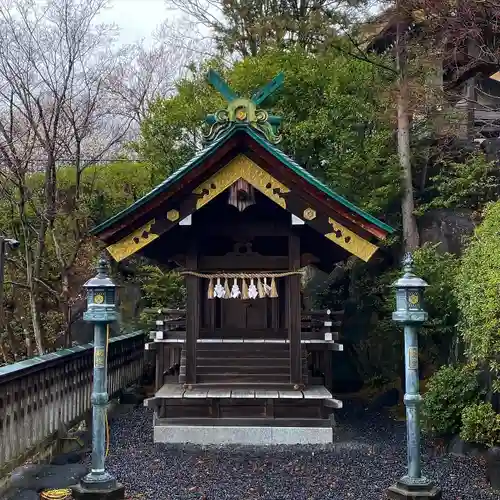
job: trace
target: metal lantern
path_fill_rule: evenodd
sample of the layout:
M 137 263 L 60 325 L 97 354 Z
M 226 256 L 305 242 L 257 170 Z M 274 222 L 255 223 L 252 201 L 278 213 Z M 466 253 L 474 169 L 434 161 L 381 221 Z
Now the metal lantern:
M 441 498 L 441 490 L 437 487 L 422 474 L 421 465 L 419 408 L 423 399 L 419 393 L 418 332 L 419 326 L 429 317 L 423 308 L 423 293 L 428 284 L 413 273 L 413 259 L 411 254 L 406 254 L 403 260 L 403 276 L 392 284 L 396 289 L 396 309 L 393 313 L 393 320 L 403 324 L 404 328 L 405 372 L 405 390 L 404 401 L 406 409 L 407 449 L 407 473 L 388 489 L 388 497 L 393 500 L 424 498 L 437 500 Z
M 109 329 L 109 323 L 118 320 L 118 314 L 116 308 L 116 286 L 109 277 L 107 272 L 108 268 L 106 259 L 101 257 L 98 264 L 96 276 L 85 283 L 84 287 L 87 293 L 87 310 L 83 316 L 85 320 L 94 323 L 94 343 L 93 385 L 91 398 L 92 406 L 92 452 L 91 471 L 81 479 L 79 484 L 73 486 L 73 497 L 77 500 L 92 498 L 107 499 L 105 498 L 124 499 L 124 487 L 117 483 L 116 479 L 105 470 L 105 449 L 108 396 L 107 389 L 107 368 Z
M 108 323 L 118 320 L 118 314 L 116 308 L 116 291 L 117 287 L 109 277 L 107 271 L 107 260 L 101 257 L 97 268 L 98 274 L 89 280 L 83 285 L 87 292 L 87 311 L 85 311 L 83 316 L 84 320 L 92 322 L 103 322 Z
M 413 274 L 413 259 L 411 254 L 406 254 L 403 263 L 404 275 L 393 283 L 392 287 L 396 288 L 396 311 L 392 314 L 393 321 L 409 324 L 416 323 L 414 324 L 422 323 L 427 320 L 428 316 L 423 307 L 423 297 L 424 291 L 428 284 L 422 279 Z

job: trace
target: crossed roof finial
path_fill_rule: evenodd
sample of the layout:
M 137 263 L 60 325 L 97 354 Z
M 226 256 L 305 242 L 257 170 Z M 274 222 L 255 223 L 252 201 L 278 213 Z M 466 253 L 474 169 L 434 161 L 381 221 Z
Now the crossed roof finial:
M 221 94 L 228 103 L 228 107 L 213 114 L 207 116 L 206 121 L 210 126 L 208 133 L 204 135 L 207 142 L 211 142 L 216 139 L 229 128 L 235 124 L 247 124 L 259 131 L 272 143 L 276 144 L 281 141 L 281 136 L 278 131 L 281 121 L 281 117 L 270 115 L 264 110 L 258 109 L 258 105 L 265 101 L 266 99 L 283 85 L 284 79 L 283 73 L 280 73 L 269 82 L 254 93 L 250 99 L 240 97 L 240 95 L 231 89 L 224 79 L 215 70 L 209 70 L 207 77 L 208 82 Z

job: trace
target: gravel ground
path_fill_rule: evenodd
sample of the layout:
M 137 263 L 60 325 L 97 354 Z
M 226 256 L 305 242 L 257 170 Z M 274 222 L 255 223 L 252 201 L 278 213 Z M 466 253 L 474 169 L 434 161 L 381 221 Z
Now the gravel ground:
M 337 413 L 338 426 L 335 444 L 325 447 L 296 446 L 292 447 L 205 447 L 154 445 L 152 441 L 152 412 L 148 409 L 140 407 L 116 418 L 111 424 L 111 445 L 106 467 L 125 485 L 128 499 L 175 500 L 345 500 L 378 500 L 386 498 L 385 489 L 404 473 L 406 460 L 404 424 L 393 421 L 381 414 L 367 414 L 354 403 L 347 403 L 345 410 Z M 500 499 L 500 494 L 492 491 L 485 480 L 484 466 L 479 459 L 447 456 L 433 458 L 427 449 L 424 456 L 424 473 L 443 488 L 443 500 L 473 500 Z

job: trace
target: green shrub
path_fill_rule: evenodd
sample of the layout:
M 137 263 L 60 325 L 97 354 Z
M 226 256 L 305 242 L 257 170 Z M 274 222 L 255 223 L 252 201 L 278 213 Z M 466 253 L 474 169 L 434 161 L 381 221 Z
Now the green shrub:
M 415 273 L 428 282 L 429 286 L 425 291 L 425 308 L 429 315 L 429 319 L 424 323 L 422 331 L 425 335 L 435 335 L 437 343 L 440 337 L 443 344 L 449 345 L 449 341 L 455 333 L 458 320 L 458 308 L 454 291 L 460 261 L 456 256 L 447 252 L 439 252 L 439 244 L 426 243 L 414 252 L 415 266 Z
M 456 284 L 456 292 L 460 313 L 460 321 L 459 328 L 467 348 L 467 353 L 470 359 L 490 369 L 493 375 L 500 373 L 500 365 L 498 357 L 500 350 L 500 307 L 499 294 L 500 272 L 500 231 L 500 201 L 489 205 L 485 211 L 483 221 L 476 229 L 462 258 Z M 493 389 L 499 391 L 499 383 L 493 385 Z
M 490 403 L 480 403 L 467 406 L 462 413 L 462 428 L 460 432 L 460 437 L 465 441 L 472 443 L 485 445 L 491 447 L 500 445 L 500 415 L 496 413 Z
M 443 366 L 429 379 L 423 402 L 422 411 L 423 427 L 428 434 L 438 437 L 445 437 L 457 434 L 460 429 L 462 412 L 465 407 L 478 401 L 480 393 L 477 372 L 469 366 Z

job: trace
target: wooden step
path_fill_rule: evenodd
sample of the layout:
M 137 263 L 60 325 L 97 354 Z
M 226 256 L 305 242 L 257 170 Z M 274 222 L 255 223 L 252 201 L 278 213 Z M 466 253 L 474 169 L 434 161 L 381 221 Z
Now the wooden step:
M 196 358 L 222 358 L 226 359 L 233 358 L 231 359 L 248 358 L 265 358 L 272 359 L 281 358 L 288 359 L 290 356 L 288 349 L 267 351 L 265 350 L 257 351 L 259 350 L 251 350 L 243 349 L 239 350 L 231 349 L 204 349 L 196 348 Z
M 281 374 L 289 376 L 290 370 L 288 366 L 269 366 L 265 367 L 259 366 L 247 366 L 243 365 L 237 366 L 228 366 L 206 365 L 197 365 L 197 375 L 208 374 L 217 374 L 232 373 L 244 375 L 252 375 L 263 374 L 261 375 Z
M 242 343 L 220 342 L 209 342 L 205 343 L 197 343 L 197 350 L 203 350 L 218 351 L 222 350 L 229 351 L 235 351 L 264 352 L 289 351 L 289 344 L 285 343 Z
M 254 375 L 234 373 L 214 373 L 210 374 L 197 374 L 197 383 L 225 383 L 229 384 L 234 383 L 263 383 L 261 384 L 273 383 L 277 384 L 290 382 L 290 378 L 289 374 L 254 374 Z
M 289 367 L 290 363 L 289 357 L 256 357 L 258 356 L 250 357 L 244 356 L 236 358 L 232 357 L 228 358 L 212 356 L 197 356 L 197 366 L 201 366 L 205 365 L 210 366 L 217 364 L 225 366 L 250 366 L 254 367 L 256 366 L 265 367 L 272 366 L 279 367 L 277 366 Z

